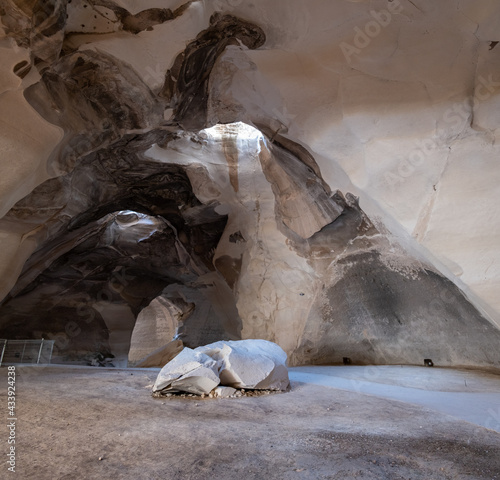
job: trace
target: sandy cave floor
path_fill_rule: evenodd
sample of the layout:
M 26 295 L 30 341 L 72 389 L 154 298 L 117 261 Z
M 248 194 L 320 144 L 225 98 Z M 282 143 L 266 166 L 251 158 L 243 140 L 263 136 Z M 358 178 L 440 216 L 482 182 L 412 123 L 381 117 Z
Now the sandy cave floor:
M 369 370 L 337 367 L 311 367 L 291 369 L 292 389 L 289 393 L 228 399 L 172 398 L 152 399 L 149 387 L 160 369 L 115 369 L 51 366 L 47 367 L 17 367 L 16 473 L 8 472 L 5 462 L 0 471 L 0 478 L 47 479 L 351 479 L 500 479 L 500 433 L 439 412 L 434 409 L 361 393 L 362 385 L 370 380 L 377 385 L 415 387 L 416 382 L 427 392 L 438 387 L 444 391 L 463 391 L 461 373 L 452 372 L 448 383 L 444 382 L 446 375 L 438 369 L 427 369 L 418 383 L 413 370 L 399 372 L 381 367 L 368 375 Z M 479 377 L 471 393 L 484 391 L 498 396 L 500 406 L 500 376 L 463 372 L 470 386 Z M 317 384 L 303 376 L 308 373 L 325 375 L 338 372 L 337 378 L 361 380 L 349 383 L 359 391 L 349 391 Z M 0 405 L 7 419 L 7 367 L 0 368 Z M 7 438 L 6 422 L 2 422 L 1 436 Z M 1 441 L 6 454 L 8 443 Z

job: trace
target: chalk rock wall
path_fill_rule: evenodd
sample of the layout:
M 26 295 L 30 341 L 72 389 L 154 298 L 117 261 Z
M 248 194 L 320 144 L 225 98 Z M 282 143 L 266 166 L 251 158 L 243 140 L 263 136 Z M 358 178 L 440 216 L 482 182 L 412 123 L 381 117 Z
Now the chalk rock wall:
M 59 0 L 36 2 L 5 0 L 0 8 L 2 22 L 0 96 L 2 118 L 0 202 L 0 338 L 55 338 L 57 361 L 86 363 L 97 355 L 119 365 L 135 362 L 175 338 L 191 348 L 221 340 L 260 338 L 279 343 L 293 364 L 341 362 L 347 356 L 354 363 L 422 363 L 426 357 L 441 365 L 500 366 L 500 322 L 498 297 L 500 220 L 494 206 L 499 199 L 496 137 L 498 133 L 498 6 L 487 0 L 336 2 L 289 0 L 159 2 Z

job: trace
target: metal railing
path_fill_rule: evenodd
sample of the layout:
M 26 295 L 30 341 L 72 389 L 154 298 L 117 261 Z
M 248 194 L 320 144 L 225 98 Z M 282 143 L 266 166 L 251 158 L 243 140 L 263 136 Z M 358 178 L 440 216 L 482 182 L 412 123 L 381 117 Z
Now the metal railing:
M 0 366 L 4 364 L 49 364 L 51 360 L 55 340 L 14 340 L 0 339 L 0 347 L 1 351 L 0 358 Z

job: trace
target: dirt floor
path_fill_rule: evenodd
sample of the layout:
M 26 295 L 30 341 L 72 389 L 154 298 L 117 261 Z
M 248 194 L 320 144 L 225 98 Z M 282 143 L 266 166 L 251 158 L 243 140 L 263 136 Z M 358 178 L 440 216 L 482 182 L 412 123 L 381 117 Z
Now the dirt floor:
M 289 393 L 229 399 L 171 398 L 157 399 L 151 398 L 150 389 L 158 370 L 49 367 L 17 367 L 16 388 L 16 473 L 9 472 L 5 461 L 0 470 L 0 478 L 37 479 L 288 479 L 403 479 L 407 480 L 476 479 L 500 479 L 500 434 L 425 408 L 357 393 L 294 382 Z M 0 368 L 0 407 L 7 419 L 7 367 Z M 8 439 L 6 421 L 0 434 Z M 2 440 L 3 448 L 7 454 L 8 443 Z

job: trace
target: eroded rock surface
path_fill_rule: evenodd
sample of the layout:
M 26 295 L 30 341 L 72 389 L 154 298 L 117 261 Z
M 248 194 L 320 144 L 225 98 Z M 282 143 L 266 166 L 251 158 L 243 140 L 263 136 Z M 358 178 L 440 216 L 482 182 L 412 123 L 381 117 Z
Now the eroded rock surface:
M 436 365 L 500 367 L 499 267 L 500 223 L 495 205 L 498 201 L 498 54 L 498 8 L 491 3 L 451 2 L 332 2 L 292 0 L 241 2 L 149 2 L 77 1 L 17 2 L 6 0 L 0 6 L 2 24 L 0 92 L 2 111 L 0 206 L 0 338 L 56 338 L 54 360 L 85 363 L 96 356 L 137 362 L 173 340 L 193 349 L 213 342 L 257 338 L 272 340 L 285 350 L 292 364 L 340 362 L 346 356 L 356 363 L 417 363 L 431 357 Z M 352 48 L 356 33 L 376 21 L 372 9 L 390 19 L 363 47 Z
M 193 129 L 206 127 L 207 105 L 208 99 L 210 74 L 217 59 L 229 45 L 243 44 L 248 48 L 254 49 L 263 46 L 266 37 L 263 30 L 256 25 L 230 15 L 214 14 L 210 20 L 210 27 L 198 35 L 197 39 L 190 43 L 187 47 L 176 59 L 172 67 L 167 73 L 165 83 L 160 93 L 162 97 L 166 98 L 174 112 L 173 120 L 180 123 L 184 128 Z

